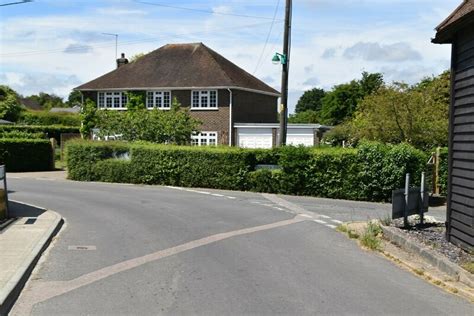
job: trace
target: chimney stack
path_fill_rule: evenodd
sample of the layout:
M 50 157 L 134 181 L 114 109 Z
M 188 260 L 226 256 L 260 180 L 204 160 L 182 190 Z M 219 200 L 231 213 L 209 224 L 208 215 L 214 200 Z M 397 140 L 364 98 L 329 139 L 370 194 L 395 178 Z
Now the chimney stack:
M 129 62 L 127 58 L 125 58 L 125 54 L 123 53 L 121 53 L 121 58 L 120 58 L 116 60 L 117 64 L 117 68 L 118 68 L 124 65 L 128 64 L 128 62 Z

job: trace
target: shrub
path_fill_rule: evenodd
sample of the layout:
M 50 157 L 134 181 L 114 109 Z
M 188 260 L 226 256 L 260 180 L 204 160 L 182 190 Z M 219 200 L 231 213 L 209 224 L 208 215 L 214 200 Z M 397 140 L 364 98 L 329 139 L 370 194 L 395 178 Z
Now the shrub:
M 100 169 L 96 166 L 99 162 L 116 157 L 122 154 L 129 152 L 129 144 L 118 142 L 85 142 L 76 140 L 72 140 L 67 143 L 66 159 L 68 168 L 68 178 L 75 180 L 88 181 L 104 181 L 111 182 L 105 177 L 100 177 Z M 105 163 L 102 170 L 103 172 L 107 172 L 105 167 L 112 167 L 112 165 Z
M 12 139 L 16 138 L 27 139 L 46 139 L 47 134 L 39 132 L 34 132 L 19 131 L 13 130 L 11 131 L 0 131 L 0 138 L 8 138 Z
M 34 139 L 0 139 L 0 163 L 6 165 L 7 171 L 45 171 L 53 169 L 53 153 L 51 145 L 48 140 Z
M 73 141 L 67 145 L 67 159 L 70 178 L 76 180 L 125 182 L 243 190 L 262 192 L 315 196 L 331 198 L 376 201 L 389 201 L 392 190 L 403 187 L 406 172 L 412 173 L 415 183 L 424 167 L 425 154 L 406 144 L 391 146 L 374 143 L 364 143 L 357 149 L 329 148 L 284 147 L 277 150 L 252 150 L 222 147 L 194 147 L 162 145 L 143 143 Z M 265 164 L 275 164 L 277 160 L 280 170 L 255 169 L 256 163 Z M 122 161 L 116 158 L 125 153 L 129 154 L 129 161 Z
M 52 125 L 75 126 L 80 127 L 81 123 L 80 115 L 72 113 L 53 113 L 45 111 L 23 111 L 18 122 L 18 123 L 26 125 L 41 125 L 39 126 Z
M 55 138 L 59 145 L 60 143 L 60 135 L 63 133 L 79 133 L 79 127 L 67 126 L 56 125 L 44 126 L 37 126 L 21 125 L 23 126 L 15 125 L 0 125 L 0 133 L 5 132 L 14 131 L 32 133 L 45 133 L 47 136 L 47 138 Z

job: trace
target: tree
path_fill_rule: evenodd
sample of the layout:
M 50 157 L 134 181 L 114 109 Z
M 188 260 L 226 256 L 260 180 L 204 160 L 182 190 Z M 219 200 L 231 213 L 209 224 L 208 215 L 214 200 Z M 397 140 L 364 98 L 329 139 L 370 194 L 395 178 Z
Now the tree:
M 305 111 L 299 112 L 294 114 L 290 114 L 288 121 L 290 123 L 318 123 L 320 122 L 319 113 L 313 110 L 307 110 Z
M 363 71 L 361 80 L 353 80 L 348 83 L 335 86 L 331 91 L 327 93 L 322 100 L 322 107 L 320 113 L 320 117 L 325 124 L 334 125 L 340 124 L 346 120 L 351 118 L 353 114 L 356 110 L 359 102 L 366 96 L 371 94 L 379 89 L 383 84 L 383 76 L 379 73 L 375 73 L 371 74 Z
M 80 91 L 74 90 L 72 91 L 71 91 L 68 97 L 68 102 L 67 100 L 66 104 L 68 107 L 72 107 L 76 105 L 81 105 L 82 101 L 82 94 Z
M 144 54 L 146 53 L 138 53 L 130 57 L 129 62 L 132 63 L 136 61 L 146 55 Z
M 54 94 L 50 94 L 42 92 L 41 92 L 37 95 L 32 95 L 26 98 L 35 100 L 41 105 L 42 109 L 47 110 L 48 110 L 54 107 L 64 107 L 67 105 L 62 101 L 64 100 L 60 97 Z
M 305 91 L 301 97 L 296 105 L 295 112 L 296 113 L 304 112 L 305 111 L 310 110 L 318 112 L 321 110 L 322 104 L 322 100 L 326 93 L 323 89 L 315 88 L 313 88 L 313 89 Z
M 0 85 L 0 118 L 10 121 L 15 122 L 19 119 L 20 114 L 22 110 L 19 100 L 18 94 L 12 89 L 4 85 Z
M 352 124 L 352 129 L 357 138 L 381 141 L 385 143 L 396 143 L 407 142 L 419 148 L 429 149 L 436 146 L 446 146 L 448 138 L 448 112 L 449 104 L 432 85 L 417 85 L 410 87 L 403 83 L 396 83 L 392 85 L 383 87 L 373 94 L 368 96 L 361 102 Z M 442 82 L 441 78 L 436 80 L 437 84 Z
M 183 109 L 177 99 L 173 97 L 171 109 L 166 111 L 158 109 L 146 109 L 144 103 L 140 104 L 139 97 L 135 96 L 128 105 L 130 109 L 124 112 L 109 110 L 102 110 L 97 112 L 97 122 L 96 127 L 100 129 L 100 136 L 121 135 L 122 140 L 135 141 L 146 141 L 158 143 L 175 144 L 181 145 L 190 143 L 191 133 L 196 131 L 201 123 L 190 116 L 188 109 Z

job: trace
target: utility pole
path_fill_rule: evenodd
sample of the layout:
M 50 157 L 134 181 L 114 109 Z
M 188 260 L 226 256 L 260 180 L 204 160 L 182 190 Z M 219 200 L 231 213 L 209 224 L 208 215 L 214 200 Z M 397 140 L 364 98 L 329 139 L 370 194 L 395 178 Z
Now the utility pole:
M 278 146 L 282 146 L 286 145 L 287 131 L 288 104 L 288 80 L 289 72 L 290 52 L 290 48 L 291 26 L 292 4 L 292 0 L 286 0 L 284 31 L 283 53 L 281 65 L 282 64 L 281 96 L 281 101 L 279 107 L 278 106 L 280 121 L 280 131 L 278 139 Z

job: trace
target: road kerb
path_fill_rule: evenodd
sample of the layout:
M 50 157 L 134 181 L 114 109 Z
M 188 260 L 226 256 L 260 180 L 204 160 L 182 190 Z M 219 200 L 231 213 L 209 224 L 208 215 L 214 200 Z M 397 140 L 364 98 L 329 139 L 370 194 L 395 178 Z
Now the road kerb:
M 17 267 L 16 270 L 5 286 L 0 289 L 0 315 L 7 315 L 19 295 L 41 255 L 46 249 L 54 236 L 58 233 L 64 222 L 62 217 L 57 213 L 47 209 L 48 214 L 53 216 L 51 222 L 40 237 L 30 253 L 29 253 Z

